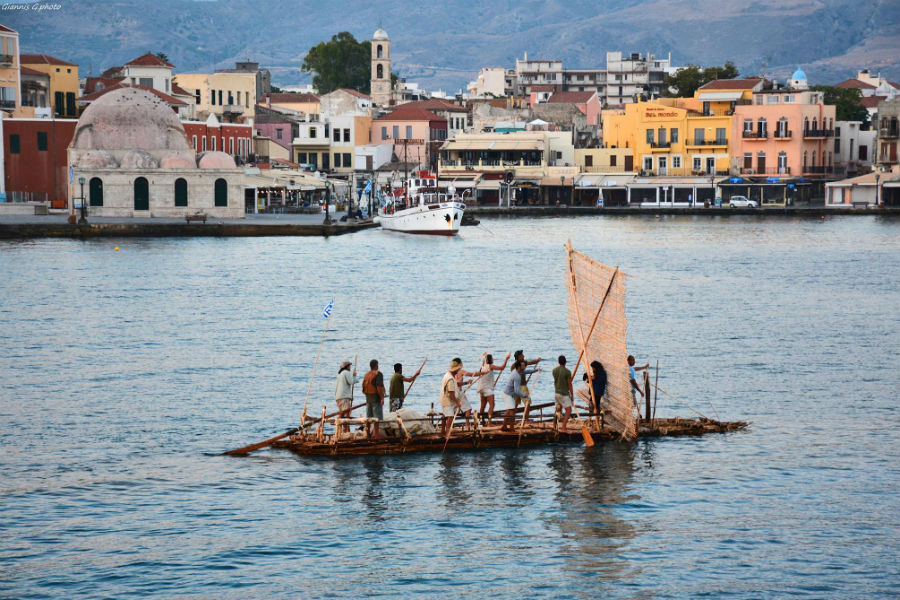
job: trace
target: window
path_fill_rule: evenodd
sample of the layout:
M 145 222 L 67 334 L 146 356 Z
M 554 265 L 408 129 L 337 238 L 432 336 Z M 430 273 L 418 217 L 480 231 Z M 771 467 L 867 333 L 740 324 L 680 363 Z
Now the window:
M 787 156 L 786 152 L 781 151 L 778 155 L 778 174 L 784 174 L 788 173 L 787 162 Z
M 326 123 L 324 126 L 324 138 L 329 138 L 330 136 L 330 125 Z
M 216 90 L 211 90 L 211 94 L 210 103 L 212 105 L 216 105 Z
M 197 105 L 201 104 L 201 90 L 199 89 L 195 89 L 195 102 Z
M 383 56 L 383 49 L 381 44 L 380 44 L 378 45 L 377 46 L 377 58 L 382 58 Z
M 222 90 L 218 90 L 218 104 L 221 105 L 224 103 L 222 101 L 223 97 L 223 92 Z
M 650 156 L 646 156 L 648 157 L 644 157 L 643 163 L 643 170 L 646 171 L 652 171 L 652 157 Z
M 673 145 L 674 144 L 678 143 L 679 138 L 678 134 L 679 130 L 676 128 L 671 128 L 670 131 L 670 141 Z
M 340 168 L 341 166 L 341 154 L 337 153 L 334 153 L 334 164 L 335 168 Z
M 217 138 L 215 137 L 211 137 L 210 143 L 211 149 L 214 152 L 217 151 Z
M 400 138 L 399 129 L 399 125 L 394 125 L 392 129 L 393 129 L 392 134 L 393 132 L 393 139 L 398 139 Z
M 695 145 L 704 145 L 704 128 L 694 128 L 694 141 Z
M 76 101 L 76 96 L 74 92 L 67 92 L 65 96 L 66 98 L 66 114 L 69 116 L 74 116 L 77 114 Z
M 611 155 L 610 158 L 610 166 L 616 166 L 617 164 L 617 156 L 615 155 Z
M 140 210 L 144 211 L 149 210 L 149 189 L 148 180 L 143 177 L 139 177 L 134 181 L 133 188 L 133 207 L 135 211 Z
M 309 131 L 309 138 L 316 138 L 317 136 L 317 128 L 314 127 L 310 127 L 308 131 Z
M 140 78 L 139 79 L 139 85 L 150 88 L 153 88 L 153 78 L 150 78 L 142 77 Z
M 170 91 L 170 81 L 167 77 L 164 81 L 165 81 L 165 89 L 166 93 L 169 93 Z
M 183 178 L 177 178 L 174 184 L 174 206 L 179 207 L 188 207 L 188 188 L 187 181 Z
M 840 138 L 835 137 L 834 142 L 834 152 L 840 153 L 840 142 L 841 142 Z
M 794 99 L 795 98 L 791 95 L 786 95 L 785 97 L 784 95 L 783 102 L 786 103 L 793 103 Z
M 93 177 L 89 183 L 89 202 L 90 206 L 103 206 L 103 184 L 101 178 Z
M 196 153 L 198 147 L 197 144 L 197 137 L 198 136 L 194 135 L 192 137 L 193 148 Z
M 588 167 L 592 167 L 593 165 L 593 156 L 589 154 L 585 156 L 585 166 Z
M 234 154 L 234 138 L 229 138 L 229 154 Z
M 413 129 L 411 125 L 407 125 L 406 128 L 406 139 L 412 139 L 412 133 Z
M 387 131 L 387 127 L 386 126 L 382 126 L 381 131 L 381 139 L 383 140 L 388 139 Z
M 867 145 L 859 145 L 858 148 L 859 161 L 868 161 L 868 149 Z
M 698 172 L 702 170 L 702 159 L 699 157 L 694 157 L 693 159 L 693 163 L 692 170 Z
M 65 96 L 65 92 L 54 92 L 54 107 L 56 115 L 61 116 L 64 114 Z
M 227 93 L 227 104 L 229 105 L 233 105 L 234 103 L 234 99 L 233 92 L 229 90 Z
M 654 143 L 654 130 L 652 129 L 646 129 L 646 143 L 652 146 Z
M 376 79 L 383 79 L 384 77 L 383 65 L 379 63 L 376 67 Z
M 726 132 L 726 128 L 716 128 L 716 143 L 719 145 L 726 145 L 727 143 Z
M 680 169 L 682 165 L 681 162 L 681 156 L 672 156 L 672 168 L 675 169 Z
M 281 129 L 277 129 L 276 132 L 276 138 L 280 140 L 283 139 L 283 132 Z
M 204 136 L 202 139 L 202 152 L 206 152 L 207 150 L 207 138 Z
M 352 166 L 352 161 L 351 154 L 349 153 L 343 153 L 343 164 L 345 168 L 348 168 Z
M 47 151 L 48 147 L 48 137 L 47 132 L 37 132 L 37 147 L 38 151 Z
M 753 120 L 751 119 L 744 119 L 744 126 L 743 130 L 746 132 L 752 132 L 753 130 Z
M 346 127 L 343 131 L 343 141 L 346 142 L 350 142 L 350 129 Z
M 10 154 L 20 154 L 20 136 L 17 134 L 11 134 L 9 138 Z
M 743 158 L 743 168 L 746 169 L 752 169 L 752 157 L 753 159 L 752 153 L 744 153 Z
M 658 141 L 659 145 L 664 147 L 666 144 L 666 129 L 664 128 L 659 128 L 657 133 L 658 137 Z
M 303 164 L 307 162 L 307 154 L 305 153 L 300 153 L 298 152 L 296 156 L 296 161 L 299 163 Z
M 215 181 L 214 188 L 214 205 L 217 207 L 228 207 L 227 181 L 223 178 L 220 178 Z

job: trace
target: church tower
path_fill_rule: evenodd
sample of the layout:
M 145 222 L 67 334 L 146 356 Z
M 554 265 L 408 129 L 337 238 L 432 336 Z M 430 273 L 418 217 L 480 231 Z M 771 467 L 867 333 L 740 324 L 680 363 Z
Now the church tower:
M 380 28 L 375 31 L 371 44 L 371 79 L 370 88 L 372 100 L 375 105 L 386 106 L 390 103 L 392 89 L 391 80 L 390 41 L 388 36 L 384 29 Z

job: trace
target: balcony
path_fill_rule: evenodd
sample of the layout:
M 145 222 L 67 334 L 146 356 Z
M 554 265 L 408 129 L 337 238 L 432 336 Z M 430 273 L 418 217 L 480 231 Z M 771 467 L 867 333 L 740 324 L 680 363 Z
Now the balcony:
M 793 133 L 790 129 L 786 131 L 776 131 L 774 134 L 774 138 L 777 140 L 788 140 L 792 139 Z
M 16 108 L 16 104 L 14 100 L 10 100 L 2 99 L 4 100 L 0 100 L 0 109 L 8 109 L 12 110 Z
M 661 151 L 670 149 L 672 144 L 671 142 L 650 142 L 649 145 L 653 151 Z
M 790 167 L 765 167 L 761 169 L 743 168 L 740 169 L 740 175 L 790 175 L 791 171 Z
M 898 138 L 900 135 L 900 130 L 896 127 L 892 128 L 886 127 L 881 127 L 878 131 L 879 138 L 884 139 L 889 139 Z
M 14 60 L 14 59 L 13 55 L 7 54 L 0 54 L 0 64 L 9 64 L 9 65 L 13 64 Z
M 805 174 L 822 175 L 831 174 L 834 170 L 833 166 L 807 166 L 802 169 Z
M 236 104 L 227 104 L 222 106 L 223 114 L 235 115 L 239 115 L 243 114 L 244 110 L 245 110 L 243 106 Z
M 768 132 L 765 130 L 760 131 L 744 130 L 742 134 L 743 139 L 748 140 L 764 140 L 768 139 Z
M 804 139 L 816 139 L 832 137 L 834 136 L 834 130 L 816 129 L 805 129 L 803 135 Z
M 686 142 L 686 147 L 707 147 L 714 146 L 727 147 L 728 143 L 727 139 L 707 140 L 702 140 L 694 139 Z

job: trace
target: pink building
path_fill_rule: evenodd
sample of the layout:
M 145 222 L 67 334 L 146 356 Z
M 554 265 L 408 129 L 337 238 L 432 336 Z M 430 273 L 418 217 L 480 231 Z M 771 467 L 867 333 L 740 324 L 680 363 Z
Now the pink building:
M 600 98 L 596 92 L 589 91 L 577 92 L 572 91 L 568 92 L 557 92 L 551 95 L 546 101 L 547 104 L 560 103 L 573 105 L 581 112 L 586 115 L 586 124 L 589 126 L 600 126 L 601 116 L 601 103 Z
M 393 151 L 401 162 L 418 162 L 427 168 L 435 163 L 438 149 L 447 138 L 448 125 L 447 120 L 423 108 L 402 106 L 396 110 L 373 121 L 371 138 L 373 144 L 394 144 Z
M 833 147 L 835 107 L 823 104 L 823 96 L 821 92 L 790 88 L 754 92 L 752 103 L 735 106 L 732 124 L 732 144 L 733 170 L 743 175 L 822 177 L 833 173 L 834 164 Z

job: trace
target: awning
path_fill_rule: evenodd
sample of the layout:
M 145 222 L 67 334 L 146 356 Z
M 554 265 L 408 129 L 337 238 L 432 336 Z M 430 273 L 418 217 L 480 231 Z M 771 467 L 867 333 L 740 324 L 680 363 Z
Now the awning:
M 576 178 L 576 187 L 580 188 L 595 189 L 602 187 L 620 187 L 633 182 L 634 178 L 634 174 L 585 174 Z
M 742 92 L 731 92 L 725 91 L 723 92 L 701 91 L 699 95 L 699 101 L 735 101 L 740 100 L 742 96 Z
M 447 151 L 462 151 L 466 150 L 481 151 L 496 151 L 517 150 L 521 151 L 532 150 L 543 150 L 543 140 L 537 140 L 495 139 L 486 139 L 484 140 L 449 140 L 441 149 Z
M 577 177 L 569 176 L 565 176 L 564 184 L 562 181 L 560 176 L 549 176 L 547 177 L 543 177 L 540 182 L 541 186 L 571 187 L 573 184 L 573 180 Z
M 500 189 L 501 180 L 481 180 L 475 187 L 479 190 L 495 190 Z

